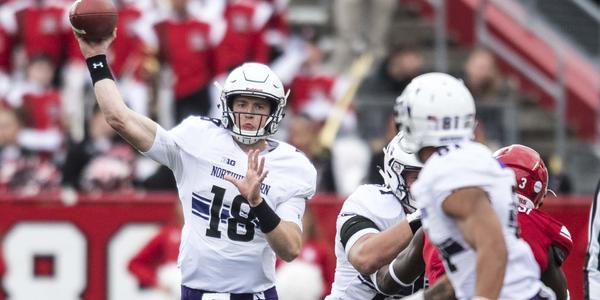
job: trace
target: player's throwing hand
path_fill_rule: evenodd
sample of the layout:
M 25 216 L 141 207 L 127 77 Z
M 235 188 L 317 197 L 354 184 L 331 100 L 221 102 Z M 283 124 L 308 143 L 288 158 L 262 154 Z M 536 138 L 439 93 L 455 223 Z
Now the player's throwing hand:
M 236 186 L 243 197 L 248 200 L 251 207 L 259 205 L 262 200 L 260 193 L 260 186 L 267 175 L 268 171 L 264 169 L 265 158 L 259 158 L 260 149 L 253 149 L 248 152 L 248 167 L 246 175 L 243 179 L 239 180 L 229 175 L 225 175 L 224 178 Z
M 98 55 L 106 54 L 106 53 L 110 45 L 116 37 L 117 33 L 115 29 L 110 37 L 105 39 L 100 42 L 89 42 L 80 37 L 76 33 L 75 36 L 79 44 L 82 53 L 86 59 Z

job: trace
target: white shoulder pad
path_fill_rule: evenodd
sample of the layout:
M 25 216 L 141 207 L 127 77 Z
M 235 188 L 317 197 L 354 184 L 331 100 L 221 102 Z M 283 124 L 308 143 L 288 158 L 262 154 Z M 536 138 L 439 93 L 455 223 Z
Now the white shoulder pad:
M 203 117 L 191 116 L 182 121 L 181 123 L 169 131 L 176 143 L 180 146 L 182 150 L 194 156 L 198 156 L 206 147 L 205 140 L 213 140 L 216 136 L 224 134 L 229 134 L 229 132 L 220 126 L 220 120 Z
M 437 193 L 447 193 L 459 188 L 473 186 L 483 186 L 490 185 L 502 178 L 512 171 L 502 167 L 498 161 L 494 158 L 490 150 L 486 147 L 477 143 L 466 143 L 459 149 L 450 151 L 448 154 L 434 155 L 426 164 L 419 176 L 419 180 L 426 184 L 419 185 L 431 188 Z
M 301 152 L 294 147 L 284 142 L 276 141 L 278 143 L 277 147 L 273 150 L 269 159 L 269 164 L 278 167 L 272 171 L 279 170 L 285 173 L 285 177 L 291 181 L 286 183 L 292 188 L 290 197 L 298 197 L 308 199 L 312 197 L 316 191 L 316 185 L 317 173 L 315 168 L 311 161 Z
M 388 219 L 397 217 L 402 209 L 400 202 L 395 197 L 391 191 L 380 185 L 366 184 L 358 187 L 346 200 L 341 211 L 347 213 L 354 213 L 375 220 L 382 218 Z

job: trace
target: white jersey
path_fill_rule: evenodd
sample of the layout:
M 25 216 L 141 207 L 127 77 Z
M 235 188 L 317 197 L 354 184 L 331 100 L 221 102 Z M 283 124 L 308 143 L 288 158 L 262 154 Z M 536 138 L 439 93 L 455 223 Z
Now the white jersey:
M 228 130 L 221 127 L 219 120 L 197 117 L 189 117 L 168 133 L 159 126 L 154 143 L 146 155 L 169 167 L 174 173 L 184 214 L 184 223 L 178 261 L 182 274 L 182 285 L 191 288 L 217 292 L 244 293 L 261 292 L 274 286 L 275 268 L 275 256 L 249 206 L 235 186 L 223 178 L 226 174 L 241 179 L 247 172 L 247 154 L 237 144 Z M 261 196 L 282 220 L 291 221 L 301 226 L 306 201 L 315 193 L 316 170 L 304 155 L 288 144 L 267 139 L 269 146 L 261 155 L 265 160 L 265 169 L 270 172 L 260 187 Z
M 378 233 L 402 221 L 406 216 L 400 201 L 394 196 L 393 192 L 383 186 L 370 184 L 360 186 L 353 192 L 345 202 L 337 218 L 335 243 L 336 265 L 335 276 L 330 295 L 325 300 L 344 299 L 373 299 L 379 295 L 368 277 L 360 274 L 351 264 L 348 260 L 348 253 L 356 241 L 363 236 L 370 233 Z M 345 226 L 354 221 L 363 223 L 352 230 L 346 230 Z M 413 294 L 412 288 L 404 294 L 405 295 Z M 423 287 L 416 284 L 415 290 Z
M 464 239 L 456 223 L 443 212 L 442 203 L 454 190 L 464 187 L 479 187 L 486 192 L 501 223 L 508 252 L 507 266 L 503 286 L 499 298 L 507 300 L 530 299 L 540 290 L 541 284 L 539 278 L 540 270 L 528 245 L 517 237 L 516 198 L 513 189 L 515 182 L 514 172 L 502 166 L 485 146 L 471 141 L 460 145 L 441 148 L 427 160 L 417 180 L 410 189 L 421 210 L 423 227 L 431 241 L 436 245 L 443 259 L 446 272 L 454 288 L 457 299 L 470 299 L 474 296 L 476 280 L 476 253 Z
M 584 268 L 584 300 L 596 300 L 600 299 L 600 181 L 597 186 L 594 194 L 590 211 L 588 227 L 588 241 L 586 253 L 586 258 Z

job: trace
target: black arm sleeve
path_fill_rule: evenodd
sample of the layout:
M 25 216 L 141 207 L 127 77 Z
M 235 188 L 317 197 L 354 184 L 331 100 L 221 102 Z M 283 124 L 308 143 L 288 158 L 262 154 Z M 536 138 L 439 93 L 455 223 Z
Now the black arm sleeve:
M 399 253 L 396 259 L 392 261 L 394 272 L 398 279 L 407 284 L 410 285 L 418 279 L 420 275 L 424 273 L 425 265 L 422 255 L 424 239 L 424 234 L 422 229 L 418 229 L 407 247 Z M 386 265 L 377 271 L 377 285 L 381 292 L 390 295 L 394 295 L 399 293 L 405 288 L 396 282 L 389 273 L 389 265 Z
M 344 223 L 340 231 L 340 239 L 343 247 L 345 248 L 348 241 L 354 234 L 361 230 L 368 228 L 373 228 L 379 230 L 375 223 L 369 219 L 359 215 L 357 215 L 352 217 Z

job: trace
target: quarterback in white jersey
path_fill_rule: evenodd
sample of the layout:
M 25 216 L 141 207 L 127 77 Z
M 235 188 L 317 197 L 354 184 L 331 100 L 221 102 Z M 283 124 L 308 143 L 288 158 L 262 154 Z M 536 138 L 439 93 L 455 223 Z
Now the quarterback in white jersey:
M 400 136 L 396 136 L 393 140 L 385 149 L 384 168 L 381 172 L 386 185 L 376 185 L 370 184 L 359 186 L 349 197 L 345 202 L 338 216 L 336 225 L 335 252 L 337 258 L 335 276 L 330 295 L 326 297 L 327 300 L 342 299 L 384 299 L 385 295 L 379 292 L 377 287 L 371 280 L 369 275 L 383 265 L 387 264 L 406 246 L 412 237 L 413 233 L 420 225 L 420 220 L 413 215 L 406 215 L 414 212 L 415 208 L 408 190 L 409 186 L 416 178 L 421 166 L 414 155 L 405 153 L 397 146 Z M 405 287 L 398 295 L 403 296 L 412 294 L 416 290 L 423 288 L 424 279 Z
M 99 43 L 89 43 L 78 39 L 94 84 L 94 90 L 100 107 L 108 124 L 137 149 L 174 171 L 183 211 L 184 223 L 178 261 L 182 272 L 182 300 L 201 299 L 278 299 L 274 285 L 275 255 L 289 262 L 299 255 L 302 241 L 301 224 L 306 200 L 314 195 L 316 183 L 316 170 L 304 155 L 288 144 L 268 139 L 276 131 L 283 116 L 287 95 L 279 78 L 265 64 L 247 63 L 230 72 L 221 91 L 222 120 L 189 117 L 171 131 L 166 131 L 153 121 L 126 107 L 110 72 L 105 54 L 116 34 Z
M 419 177 L 411 189 L 422 215 L 423 226 L 428 236 L 438 249 L 444 261 L 444 267 L 458 299 L 554 299 L 554 295 L 545 288 L 539 279 L 540 271 L 529 246 L 518 237 L 518 230 L 514 173 L 494 159 L 490 150 L 480 144 L 471 141 L 475 119 L 475 108 L 473 98 L 462 82 L 449 75 L 440 73 L 428 73 L 415 78 L 407 87 L 401 96 L 400 123 L 405 136 L 400 142 L 400 147 L 409 153 L 416 153 L 424 165 Z M 413 295 L 411 299 L 424 299 L 421 294 Z
M 269 246 L 264 233 L 259 230 L 253 211 L 234 185 L 224 179 L 225 174 L 243 178 L 247 168 L 247 155 L 234 142 L 229 131 L 220 126 L 220 122 L 198 117 L 189 117 L 169 132 L 159 128 L 155 142 L 146 155 L 167 166 L 174 172 L 184 212 L 185 223 L 182 230 L 182 243 L 180 249 L 179 263 L 182 271 L 182 281 L 185 286 L 196 289 L 242 293 L 262 291 L 272 287 L 275 274 L 275 254 Z M 288 144 L 267 139 L 268 147 L 263 156 L 266 160 L 265 166 L 270 172 L 260 186 L 261 195 L 282 219 L 301 225 L 305 202 L 314 193 L 315 171 L 304 155 Z M 202 133 L 202 139 L 193 139 L 198 133 Z

